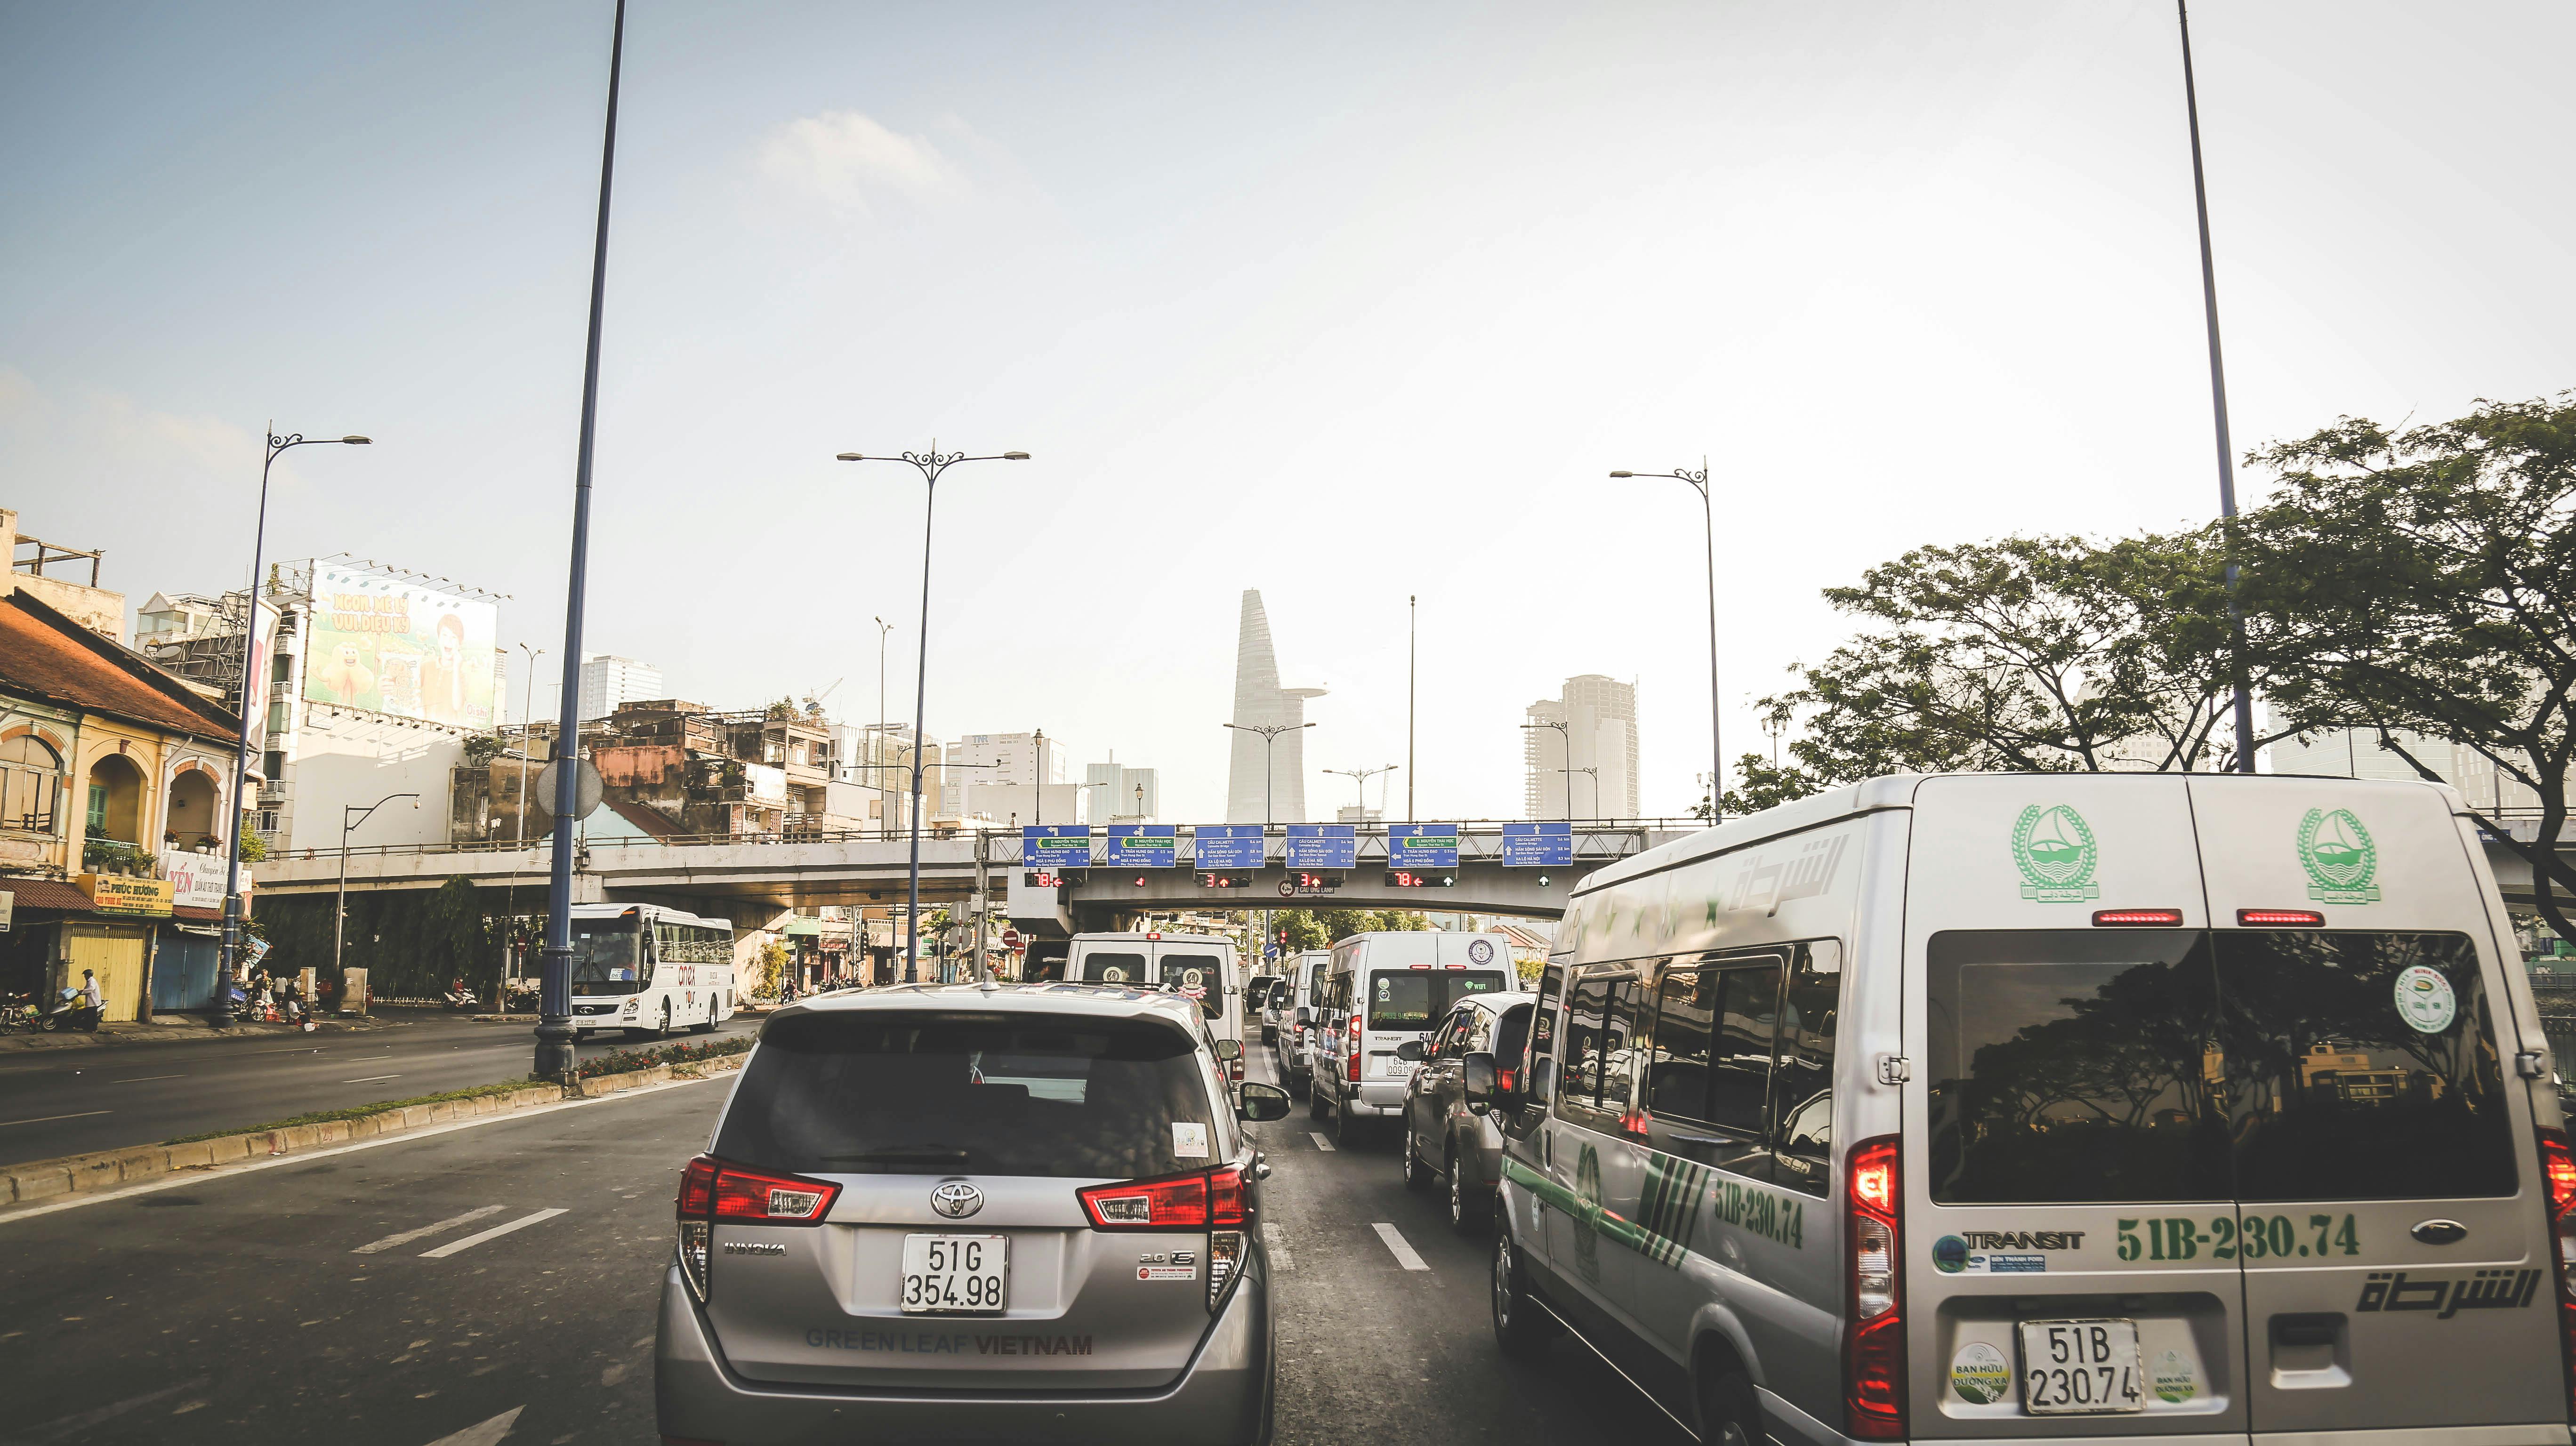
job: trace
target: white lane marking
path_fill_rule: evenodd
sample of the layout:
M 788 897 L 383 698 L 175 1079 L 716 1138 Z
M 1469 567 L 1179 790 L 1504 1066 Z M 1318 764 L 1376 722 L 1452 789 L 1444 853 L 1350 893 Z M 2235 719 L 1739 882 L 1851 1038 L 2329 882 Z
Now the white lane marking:
M 428 1446 L 496 1446 L 513 1428 L 517 1419 L 526 1407 L 521 1406 L 483 1422 L 439 1439 Z
M 453 1216 L 435 1223 L 386 1237 L 355 1248 L 351 1253 L 366 1254 L 376 1253 L 498 1213 L 506 1207 L 499 1204 L 493 1204 Z
M 545 1209 L 422 1253 L 421 1258 L 445 1258 L 484 1242 L 565 1213 L 567 1209 L 559 1207 Z
M 126 1413 L 142 1405 L 206 1385 L 212 1378 L 200 1376 L 158 1390 L 33 1427 L 14 1439 L 30 1442 L 48 1442 L 58 1440 Z
M 113 1111 L 100 1110 L 8 1121 L 0 1121 L 0 1127 L 46 1122 L 103 1115 Z
M 1408 1271 L 1429 1271 L 1430 1267 L 1409 1244 L 1391 1223 L 1373 1223 L 1373 1228 L 1403 1268 Z
M 514 1112 L 484 1116 L 318 1150 L 259 1157 L 211 1169 L 191 1168 L 160 1179 L 106 1191 L 82 1192 L 40 1204 L 0 1210 L 0 1225 L 187 1185 L 203 1185 L 246 1172 L 305 1163 L 347 1153 L 426 1139 L 453 1132 L 519 1121 L 564 1110 L 595 1107 L 649 1096 L 667 1090 L 689 1087 L 715 1079 L 735 1080 L 734 1072 L 691 1079 L 675 1079 L 593 1099 L 576 1100 Z
M 343 1081 L 349 1083 L 383 1082 L 401 1077 L 398 1073 L 381 1076 L 360 1078 Z
M 1320 1151 L 1332 1152 L 1337 1148 L 1324 1134 L 1317 1132 L 1310 1132 L 1310 1137 Z
M 1264 1222 L 1263 1235 L 1269 1258 L 1275 1268 L 1281 1271 L 1290 1271 L 1295 1268 L 1294 1257 L 1287 1245 L 1285 1231 L 1276 1222 Z
M 188 1077 L 183 1073 L 177 1073 L 158 1076 L 134 1077 L 110 1081 L 115 1083 L 136 1082 L 145 1082 L 175 1078 Z

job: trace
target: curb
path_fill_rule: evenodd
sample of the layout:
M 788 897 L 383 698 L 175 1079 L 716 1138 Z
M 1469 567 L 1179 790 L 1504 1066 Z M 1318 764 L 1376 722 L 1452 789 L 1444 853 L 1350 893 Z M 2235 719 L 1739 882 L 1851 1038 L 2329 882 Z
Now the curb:
M 391 1109 L 355 1118 L 237 1134 L 179 1144 L 139 1146 L 0 1167 L 0 1208 L 136 1184 L 180 1171 L 215 1168 L 258 1157 L 288 1155 L 488 1116 L 612 1095 L 676 1079 L 696 1079 L 739 1070 L 747 1053 L 551 1085 L 536 1085 L 502 1094 Z
M 283 1037 L 304 1037 L 305 1032 L 292 1025 L 239 1022 L 222 1032 L 202 1027 L 166 1028 L 147 1030 L 111 1026 L 96 1032 L 62 1032 L 0 1035 L 0 1053 L 130 1047 Z M 360 1017 L 318 1019 L 315 1035 L 370 1032 L 400 1026 L 408 1021 L 379 1021 Z

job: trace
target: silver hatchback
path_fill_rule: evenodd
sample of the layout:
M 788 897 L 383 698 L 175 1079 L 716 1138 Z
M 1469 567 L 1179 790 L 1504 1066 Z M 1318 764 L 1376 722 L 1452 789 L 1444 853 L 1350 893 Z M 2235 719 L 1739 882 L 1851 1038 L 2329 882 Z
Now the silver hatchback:
M 830 998 L 771 1017 L 704 1154 L 688 1162 L 677 1201 L 678 1249 L 664 1276 L 656 1353 L 658 1416 L 665 1442 L 735 1445 L 855 1440 L 1248 1443 L 1269 1440 L 1275 1351 L 1260 1222 L 1261 1160 L 1238 1122 L 1284 1116 L 1288 1096 L 1267 1085 L 1227 1086 L 1221 1051 L 1191 1000 L 1111 986 L 910 986 Z

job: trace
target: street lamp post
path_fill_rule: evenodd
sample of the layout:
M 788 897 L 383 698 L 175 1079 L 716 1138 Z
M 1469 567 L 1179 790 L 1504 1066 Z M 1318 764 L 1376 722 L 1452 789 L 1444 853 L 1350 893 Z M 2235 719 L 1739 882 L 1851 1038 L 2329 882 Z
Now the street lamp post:
M 1416 685 L 1418 676 L 1418 595 L 1408 595 L 1408 704 L 1406 765 L 1408 794 L 1407 822 L 1415 820 L 1415 771 L 1412 766 L 1414 761 Z
M 893 625 L 888 623 L 879 615 L 871 619 L 880 630 L 880 705 L 874 745 L 871 751 L 871 764 L 882 763 L 888 725 L 887 688 L 887 644 Z M 889 790 L 880 782 L 875 785 L 879 795 L 880 817 L 880 832 L 890 823 L 883 816 Z
M 1588 775 L 1592 784 L 1594 809 L 1587 815 L 1587 821 L 1600 822 L 1599 806 L 1598 779 L 1599 770 L 1597 766 L 1591 767 L 1571 768 L 1566 771 L 1570 774 L 1577 773 Z
M 1272 823 L 1273 801 L 1271 758 L 1271 746 L 1277 736 L 1315 726 L 1312 722 L 1290 725 L 1240 725 L 1229 722 L 1221 725 L 1231 730 L 1251 732 L 1260 736 L 1264 742 L 1265 804 L 1265 829 Z
M 1702 467 L 1695 472 L 1684 467 L 1660 474 L 1641 474 L 1623 470 L 1610 472 L 1611 478 L 1624 479 L 1641 476 L 1674 478 L 1686 482 L 1696 490 L 1703 500 L 1708 594 L 1713 774 L 1710 797 L 1712 825 L 1722 822 L 1724 761 L 1720 731 L 1720 703 L 1718 657 L 1718 630 L 1715 592 L 1713 510 L 1710 470 L 1704 457 Z
M 342 964 L 345 929 L 345 899 L 349 852 L 348 838 L 353 828 L 364 821 L 385 804 L 399 799 L 410 798 L 417 810 L 419 794 L 414 793 L 391 794 L 363 808 L 353 805 L 344 805 L 343 827 L 340 845 L 340 865 L 338 887 L 335 901 L 334 974 L 344 976 Z
M 909 832 L 910 838 L 905 982 L 915 982 L 918 961 L 921 798 L 923 783 L 927 637 L 936 484 L 943 472 L 955 464 L 988 460 L 1028 460 L 1028 452 L 1016 451 L 980 456 L 938 453 L 935 443 L 924 453 L 905 452 L 896 456 L 870 455 L 853 452 L 836 454 L 836 461 L 902 461 L 918 469 L 926 484 L 922 595 L 916 688 L 916 724 L 912 747 Z
M 1358 794 L 1359 822 L 1365 824 L 1365 780 L 1370 777 L 1398 770 L 1398 765 L 1390 764 L 1382 767 L 1350 770 L 1327 769 L 1322 771 L 1337 776 L 1348 776 L 1354 778 Z
M 228 830 L 228 858 L 221 934 L 222 977 L 218 984 L 211 1022 L 216 1029 L 228 1028 L 233 1020 L 229 985 L 238 966 L 243 911 L 240 890 L 240 837 L 248 811 L 243 800 L 253 723 L 250 701 L 254 691 L 253 669 L 258 663 L 259 610 L 262 587 L 265 516 L 271 467 L 282 452 L 296 446 L 318 444 L 370 445 L 371 438 L 353 435 L 336 438 L 307 438 L 300 434 L 275 434 L 272 421 L 267 432 L 242 645 L 242 675 L 237 705 L 239 716 L 230 804 L 234 815 Z
M 1525 723 L 1520 726 L 1524 729 L 1548 728 L 1558 731 L 1564 746 L 1565 766 L 1558 771 L 1566 777 L 1565 794 L 1565 816 L 1568 821 L 1572 819 L 1570 778 L 1574 770 L 1571 764 L 1570 726 L 1562 721 L 1543 721 L 1536 723 Z

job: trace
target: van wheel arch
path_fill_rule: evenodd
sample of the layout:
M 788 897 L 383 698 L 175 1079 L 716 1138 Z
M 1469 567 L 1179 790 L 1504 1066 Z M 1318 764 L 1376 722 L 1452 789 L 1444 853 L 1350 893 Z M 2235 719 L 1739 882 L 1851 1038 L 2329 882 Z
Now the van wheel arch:
M 1749 1365 L 1731 1340 L 1716 1329 L 1703 1330 L 1693 1348 L 1694 1407 L 1700 1440 L 1710 1446 L 1719 1446 L 1732 1440 L 1722 1431 L 1721 1413 L 1736 1417 L 1745 1441 L 1759 1444 L 1770 1439 Z

